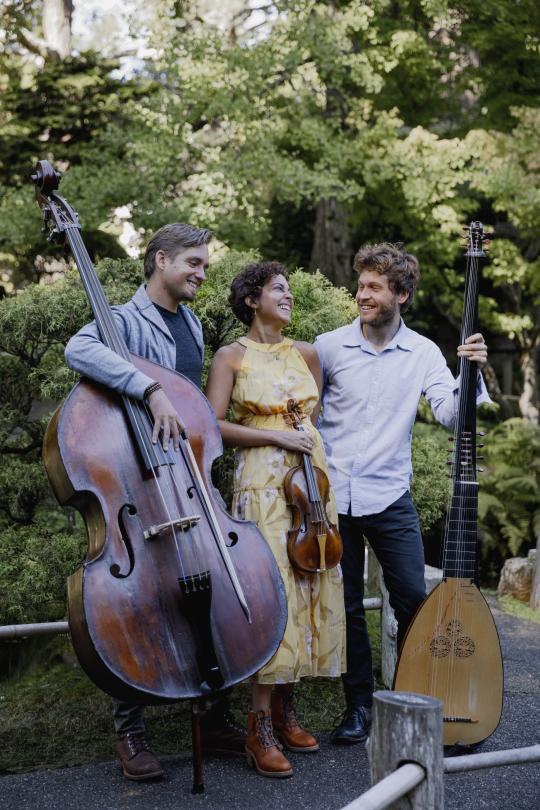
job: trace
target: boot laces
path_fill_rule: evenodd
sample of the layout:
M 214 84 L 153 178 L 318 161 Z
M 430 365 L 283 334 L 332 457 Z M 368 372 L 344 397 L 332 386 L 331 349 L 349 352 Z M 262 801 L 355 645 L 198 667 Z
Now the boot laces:
M 125 738 L 130 754 L 131 758 L 144 751 L 150 751 L 147 741 L 145 737 L 137 735 L 127 734 Z
M 274 735 L 272 721 L 270 716 L 265 715 L 261 717 L 257 717 L 257 735 L 263 747 L 267 749 L 278 745 Z

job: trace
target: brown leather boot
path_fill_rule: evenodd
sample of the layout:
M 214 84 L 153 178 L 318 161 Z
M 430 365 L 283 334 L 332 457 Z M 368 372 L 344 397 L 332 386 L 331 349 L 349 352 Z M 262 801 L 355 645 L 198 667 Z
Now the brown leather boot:
M 273 734 L 271 715 L 270 710 L 261 710 L 256 712 L 250 711 L 248 715 L 248 721 L 247 736 L 245 748 L 248 760 L 258 773 L 264 776 L 281 778 L 291 776 L 294 771 L 290 763 L 282 753 Z
M 293 704 L 293 684 L 281 684 L 275 687 L 271 697 L 271 714 L 273 726 L 276 734 L 288 750 L 301 753 L 319 751 L 319 746 L 317 741 L 311 734 L 301 727 L 298 722 Z
M 163 770 L 159 761 L 149 749 L 145 736 L 128 734 L 117 743 L 117 754 L 120 760 L 124 776 L 128 779 L 136 781 L 141 781 L 154 779 L 163 776 Z

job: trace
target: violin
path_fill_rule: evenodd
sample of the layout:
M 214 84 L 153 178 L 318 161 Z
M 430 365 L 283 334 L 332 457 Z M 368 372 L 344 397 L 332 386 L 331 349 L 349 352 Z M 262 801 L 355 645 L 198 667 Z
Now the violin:
M 287 551 L 289 560 L 294 569 L 303 575 L 321 573 L 339 565 L 343 551 L 342 541 L 336 525 L 329 520 L 326 509 L 329 500 L 330 484 L 327 476 L 323 470 L 313 465 L 310 454 L 303 453 L 302 465 L 289 469 L 284 480 L 284 487 L 287 504 L 292 510 L 292 525 L 287 537 Z M 287 409 L 290 420 L 296 430 L 305 431 L 302 421 L 302 413 L 296 400 L 288 399 Z
M 152 444 L 153 419 L 146 404 L 83 378 L 53 414 L 44 439 L 44 465 L 59 503 L 76 507 L 84 518 L 90 546 L 85 563 L 68 579 L 68 617 L 72 642 L 83 669 L 100 688 L 119 699 L 148 704 L 203 697 L 229 688 L 257 672 L 275 653 L 284 633 L 287 619 L 286 595 L 277 564 L 262 534 L 253 523 L 234 519 L 226 512 L 211 482 L 211 465 L 223 449 L 216 417 L 202 392 L 181 374 L 131 354 L 117 325 L 81 237 L 78 216 L 68 202 L 57 194 L 60 176 L 47 161 L 40 161 L 32 178 L 50 239 L 68 243 L 76 263 L 103 343 L 161 385 L 185 424 L 179 451 L 165 450 L 161 442 Z

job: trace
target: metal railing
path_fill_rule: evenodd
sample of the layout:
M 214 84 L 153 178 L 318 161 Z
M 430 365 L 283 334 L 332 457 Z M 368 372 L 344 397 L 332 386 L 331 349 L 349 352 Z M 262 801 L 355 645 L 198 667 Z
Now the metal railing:
M 8 640 L 33 636 L 63 634 L 69 633 L 68 621 L 58 621 L 56 622 L 48 622 L 29 624 L 15 624 L 0 626 L 0 640 Z M 380 610 L 382 606 L 382 599 L 378 597 L 364 599 L 364 610 Z

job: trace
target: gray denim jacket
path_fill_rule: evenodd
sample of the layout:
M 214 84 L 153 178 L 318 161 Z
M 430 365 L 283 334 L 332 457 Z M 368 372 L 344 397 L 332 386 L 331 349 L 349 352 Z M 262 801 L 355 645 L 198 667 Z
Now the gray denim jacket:
M 70 339 L 65 350 L 66 361 L 69 367 L 83 375 L 131 397 L 142 399 L 146 388 L 154 381 L 101 342 L 95 320 L 85 326 Z M 130 352 L 174 370 L 176 365 L 176 345 L 163 319 L 148 296 L 145 285 L 141 285 L 131 300 L 125 305 L 112 307 L 117 325 L 128 346 Z M 203 359 L 204 349 L 202 327 L 199 320 L 188 307 L 182 307 L 185 315 Z

